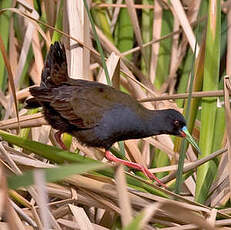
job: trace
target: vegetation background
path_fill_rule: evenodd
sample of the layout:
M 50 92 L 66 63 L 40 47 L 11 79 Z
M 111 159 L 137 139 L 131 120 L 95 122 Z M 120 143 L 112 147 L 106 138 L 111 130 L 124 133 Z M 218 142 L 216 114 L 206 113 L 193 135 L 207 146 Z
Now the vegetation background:
M 183 229 L 231 229 L 230 207 L 231 169 L 231 152 L 230 148 L 231 132 L 230 90 L 231 58 L 231 10 L 231 1 L 209 0 L 200 1 L 174 0 L 129 0 L 105 1 L 69 0 L 44 1 L 36 0 L 1 0 L 0 5 L 0 114 L 1 118 L 0 125 L 0 175 L 1 179 L 0 190 L 0 229 L 103 229 L 166 229 L 170 230 Z M 112 85 L 133 96 L 149 109 L 175 108 L 184 113 L 191 133 L 198 142 L 202 153 L 199 157 L 192 147 L 180 139 L 164 135 L 138 140 L 131 140 L 116 144 L 112 149 L 113 154 L 147 166 L 154 173 L 168 186 L 168 190 L 158 187 L 139 172 L 132 172 L 122 167 L 105 162 L 103 150 L 87 148 L 65 134 L 63 139 L 70 152 L 58 148 L 53 136 L 54 132 L 46 123 L 40 110 L 24 110 L 24 101 L 29 95 L 28 87 L 39 83 L 46 54 L 54 41 L 62 41 L 67 49 L 69 75 L 74 78 L 93 80 Z

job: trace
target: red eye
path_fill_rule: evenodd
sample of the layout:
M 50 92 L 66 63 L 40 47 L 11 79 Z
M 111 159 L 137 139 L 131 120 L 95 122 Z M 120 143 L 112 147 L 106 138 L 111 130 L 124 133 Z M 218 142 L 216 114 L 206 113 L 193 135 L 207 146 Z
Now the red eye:
M 178 120 L 175 120 L 174 122 L 175 126 L 179 126 L 179 124 L 180 124 Z

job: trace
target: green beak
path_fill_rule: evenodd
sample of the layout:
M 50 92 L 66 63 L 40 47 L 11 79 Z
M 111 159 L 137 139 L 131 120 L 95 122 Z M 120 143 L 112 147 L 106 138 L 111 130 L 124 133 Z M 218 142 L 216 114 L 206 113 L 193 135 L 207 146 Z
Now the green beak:
M 188 130 L 186 126 L 184 126 L 181 131 L 182 131 L 183 134 L 189 143 L 196 149 L 199 154 L 201 154 L 201 152 L 199 148 L 199 147 L 196 142 L 191 135 Z

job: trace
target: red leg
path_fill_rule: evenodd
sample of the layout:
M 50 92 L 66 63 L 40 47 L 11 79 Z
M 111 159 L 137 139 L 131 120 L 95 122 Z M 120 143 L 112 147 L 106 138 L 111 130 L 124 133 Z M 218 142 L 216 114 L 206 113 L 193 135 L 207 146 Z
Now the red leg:
M 109 161 L 118 162 L 122 164 L 131 168 L 132 168 L 142 171 L 149 179 L 154 180 L 159 184 L 164 187 L 167 188 L 167 186 L 163 183 L 153 174 L 146 168 L 143 166 L 137 163 L 131 162 L 124 160 L 120 159 L 116 157 L 112 154 L 111 153 L 108 149 L 107 151 L 106 149 L 105 156 Z
M 63 142 L 61 138 L 62 132 L 61 131 L 57 131 L 54 135 L 55 138 L 57 142 L 61 147 L 62 149 L 67 150 L 67 149 Z

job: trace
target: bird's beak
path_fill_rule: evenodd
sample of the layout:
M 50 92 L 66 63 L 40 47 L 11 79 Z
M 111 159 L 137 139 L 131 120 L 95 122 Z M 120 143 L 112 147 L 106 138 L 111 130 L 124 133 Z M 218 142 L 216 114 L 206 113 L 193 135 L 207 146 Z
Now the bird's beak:
M 180 132 L 182 137 L 185 137 L 190 144 L 192 144 L 193 147 L 197 150 L 200 155 L 201 153 L 201 152 L 199 148 L 199 147 L 196 142 L 191 135 L 188 130 L 186 126 L 184 126 L 181 130 Z

